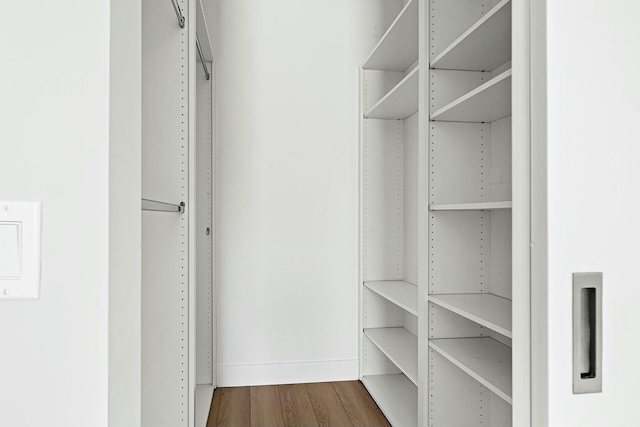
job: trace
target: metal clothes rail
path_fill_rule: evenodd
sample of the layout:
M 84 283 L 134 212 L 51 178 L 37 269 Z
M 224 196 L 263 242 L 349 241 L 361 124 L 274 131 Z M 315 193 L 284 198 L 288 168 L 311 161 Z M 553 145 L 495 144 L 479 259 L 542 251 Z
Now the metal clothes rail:
M 185 212 L 185 203 L 181 201 L 178 205 L 146 199 L 142 199 L 142 210 L 151 211 L 164 212 L 179 213 L 181 214 Z

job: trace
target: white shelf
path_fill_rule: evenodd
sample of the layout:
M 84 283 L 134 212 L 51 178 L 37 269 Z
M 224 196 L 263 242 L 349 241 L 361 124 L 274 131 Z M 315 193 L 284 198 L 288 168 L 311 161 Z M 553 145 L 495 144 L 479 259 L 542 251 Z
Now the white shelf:
M 393 427 L 414 427 L 418 425 L 417 414 L 418 416 L 418 391 L 416 386 L 412 383 L 402 374 L 393 374 L 389 375 L 378 375 L 364 376 L 361 380 L 384 414 Z
M 508 403 L 512 405 L 512 363 L 511 348 L 500 343 L 490 338 L 463 338 L 459 339 L 437 339 L 429 341 L 429 346 Z
M 406 71 L 412 64 L 418 60 L 418 0 L 410 0 L 402 10 L 378 43 L 363 65 L 364 69 L 382 70 L 391 71 Z
M 372 119 L 405 119 L 418 111 L 418 100 L 419 90 L 418 67 L 416 67 L 406 76 L 377 103 L 365 114 L 365 118 Z
M 471 122 L 492 122 L 511 115 L 511 77 L 512 71 L 509 69 L 490 80 L 484 84 L 464 95 L 435 112 L 431 116 L 431 120 L 436 121 Z
M 430 211 L 450 211 L 473 210 L 489 210 L 512 209 L 512 201 L 500 201 L 498 202 L 484 202 L 472 203 L 450 204 L 433 204 L 429 206 Z
M 396 365 L 417 387 L 418 379 L 418 348 L 417 337 L 402 327 L 396 328 L 385 328 L 365 329 L 364 334 Z
M 512 304 L 510 300 L 491 294 L 448 294 L 446 295 L 429 295 L 429 301 L 501 334 L 512 339 Z
M 369 281 L 364 283 L 366 287 L 386 299 L 397 305 L 401 308 L 418 317 L 418 287 L 412 284 L 404 281 Z
M 490 71 L 505 63 L 511 59 L 511 0 L 503 0 L 432 60 L 430 68 L 444 69 Z

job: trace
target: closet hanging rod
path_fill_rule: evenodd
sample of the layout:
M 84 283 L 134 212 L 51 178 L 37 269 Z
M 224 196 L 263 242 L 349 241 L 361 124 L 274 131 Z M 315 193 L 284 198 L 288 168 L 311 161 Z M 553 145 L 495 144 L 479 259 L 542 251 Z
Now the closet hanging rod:
M 186 203 L 182 202 L 178 205 L 146 199 L 142 199 L 142 210 L 164 212 L 181 213 L 181 214 L 185 212 L 185 204 Z
M 177 17 L 179 25 L 181 28 L 185 28 L 185 18 L 182 13 L 182 11 L 178 3 L 179 0 L 171 0 Z
M 207 80 L 210 80 L 210 74 L 203 54 L 199 40 L 197 33 L 196 35 L 196 45 L 199 56 L 201 60 L 202 64 L 206 77 Z

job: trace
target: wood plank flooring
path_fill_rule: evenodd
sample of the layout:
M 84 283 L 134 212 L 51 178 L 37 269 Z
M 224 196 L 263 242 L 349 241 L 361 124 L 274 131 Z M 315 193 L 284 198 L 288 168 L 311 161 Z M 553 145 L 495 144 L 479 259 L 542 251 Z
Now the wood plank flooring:
M 248 387 L 219 388 L 215 390 L 206 427 L 372 427 L 391 427 L 388 422 L 360 381 L 262 386 Z

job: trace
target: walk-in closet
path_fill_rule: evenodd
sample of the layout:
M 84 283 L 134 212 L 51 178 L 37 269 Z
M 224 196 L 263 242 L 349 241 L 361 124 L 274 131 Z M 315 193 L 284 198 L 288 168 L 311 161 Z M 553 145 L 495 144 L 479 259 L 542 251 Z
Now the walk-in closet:
M 639 0 L 34 0 L 12 2 L 0 31 L 0 308 L 0 427 L 626 427 L 637 426 L 638 342 L 640 207 L 637 124 L 640 114 Z

